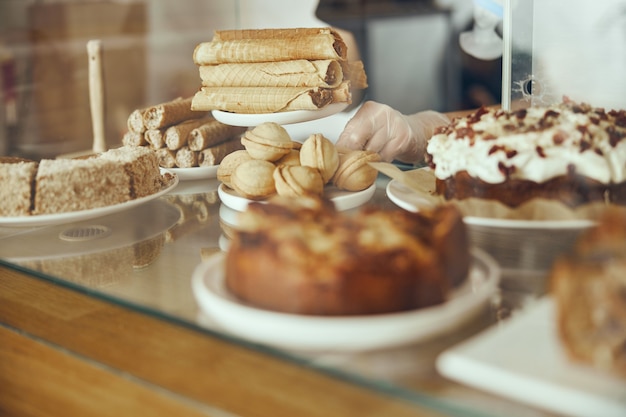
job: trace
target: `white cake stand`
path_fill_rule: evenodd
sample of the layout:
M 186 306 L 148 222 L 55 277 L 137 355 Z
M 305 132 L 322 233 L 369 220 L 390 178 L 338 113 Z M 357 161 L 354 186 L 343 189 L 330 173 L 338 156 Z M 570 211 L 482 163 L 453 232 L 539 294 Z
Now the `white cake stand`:
M 332 103 L 318 110 L 300 110 L 283 112 L 259 114 L 250 114 L 234 113 L 217 110 L 213 110 L 212 114 L 215 119 L 225 124 L 242 127 L 251 127 L 259 125 L 265 122 L 273 122 L 282 125 L 295 124 L 319 119 L 331 116 L 344 110 L 348 105 L 348 103 Z

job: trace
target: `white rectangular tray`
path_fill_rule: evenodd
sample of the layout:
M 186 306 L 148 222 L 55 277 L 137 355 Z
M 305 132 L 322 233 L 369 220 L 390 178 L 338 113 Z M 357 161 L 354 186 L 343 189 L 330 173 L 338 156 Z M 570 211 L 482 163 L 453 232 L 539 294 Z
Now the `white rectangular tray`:
M 626 381 L 582 365 L 573 363 L 568 359 L 557 334 L 554 300 L 546 297 L 531 304 L 499 326 L 494 327 L 442 353 L 437 360 L 437 368 L 441 374 L 453 380 L 546 410 L 572 416 L 626 417 Z

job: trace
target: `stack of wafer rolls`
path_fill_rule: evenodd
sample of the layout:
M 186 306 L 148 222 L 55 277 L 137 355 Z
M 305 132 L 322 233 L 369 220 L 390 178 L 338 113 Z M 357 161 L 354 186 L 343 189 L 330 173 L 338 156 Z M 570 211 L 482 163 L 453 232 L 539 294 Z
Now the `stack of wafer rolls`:
M 236 150 L 243 149 L 240 138 L 245 128 L 226 125 L 216 120 L 205 111 L 191 110 L 192 98 L 176 98 L 176 99 L 145 108 L 134 110 L 127 118 L 127 130 L 122 141 L 125 146 L 146 146 L 152 148 L 157 155 L 161 168 L 186 168 L 218 165 L 225 156 Z
M 346 45 L 339 34 L 330 28 L 295 28 L 287 29 L 236 30 L 216 31 L 212 41 L 198 44 L 193 53 L 194 63 L 198 66 L 201 83 L 200 89 L 192 98 L 191 109 L 202 111 L 218 110 L 246 114 L 259 114 L 298 110 L 318 110 L 332 103 L 351 103 L 351 90 L 367 88 L 367 80 L 362 61 L 348 61 Z

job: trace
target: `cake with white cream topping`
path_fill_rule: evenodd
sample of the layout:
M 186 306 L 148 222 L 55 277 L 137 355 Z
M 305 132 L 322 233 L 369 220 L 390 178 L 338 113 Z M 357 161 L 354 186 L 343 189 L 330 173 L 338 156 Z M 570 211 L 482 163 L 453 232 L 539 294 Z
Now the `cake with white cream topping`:
M 556 199 L 571 207 L 593 202 L 626 203 L 626 110 L 606 110 L 585 104 L 575 103 L 566 99 L 563 103 L 545 108 L 535 107 L 509 112 L 501 110 L 482 108 L 468 117 L 455 119 L 451 124 L 436 131 L 427 146 L 427 160 L 435 175 L 437 193 L 448 199 L 464 199 L 472 197 L 495 200 L 511 207 L 516 207 L 534 198 Z

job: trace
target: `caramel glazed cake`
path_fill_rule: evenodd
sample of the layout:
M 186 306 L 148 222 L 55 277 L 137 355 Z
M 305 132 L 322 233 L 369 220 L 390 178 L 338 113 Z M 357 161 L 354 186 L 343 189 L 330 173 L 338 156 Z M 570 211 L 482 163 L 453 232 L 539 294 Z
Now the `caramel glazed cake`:
M 120 147 L 90 158 L 80 159 L 45 159 L 38 162 L 16 158 L 0 157 L 0 181 L 3 185 L 0 189 L 0 217 L 13 217 L 59 213 L 90 209 L 112 205 L 154 194 L 171 181 L 169 174 L 161 175 L 156 156 L 151 150 L 137 147 Z
M 455 119 L 451 124 L 436 131 L 427 146 L 426 158 L 436 177 L 436 193 L 448 199 L 462 199 L 473 197 L 497 200 L 513 208 L 537 197 L 558 200 L 571 207 L 598 201 L 626 204 L 626 110 L 605 110 L 565 99 L 563 103 L 549 107 L 524 109 L 512 112 L 483 108 L 468 117 Z
M 420 210 L 419 214 L 401 210 L 387 210 L 367 207 L 351 215 L 338 212 L 331 201 L 320 197 L 309 196 L 297 199 L 277 197 L 266 203 L 251 202 L 246 211 L 240 214 L 238 230 L 234 233 L 225 262 L 226 288 L 241 301 L 254 307 L 287 313 L 330 316 L 390 313 L 431 306 L 444 302 L 452 288 L 465 282 L 470 266 L 469 240 L 460 213 L 453 205 L 443 205 L 434 210 Z

